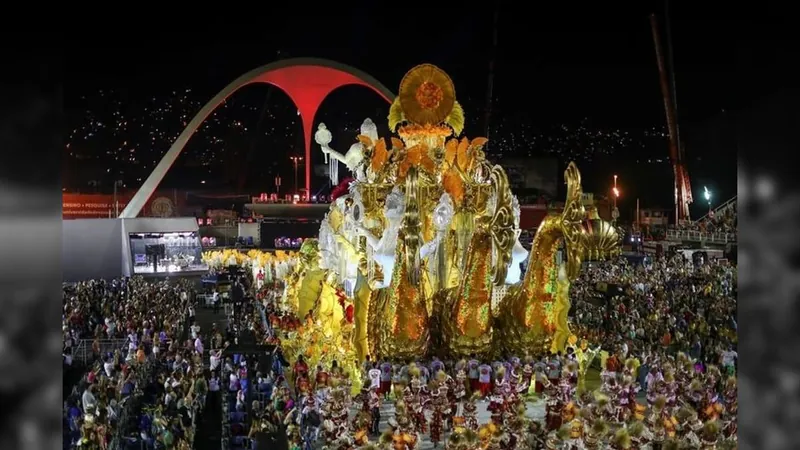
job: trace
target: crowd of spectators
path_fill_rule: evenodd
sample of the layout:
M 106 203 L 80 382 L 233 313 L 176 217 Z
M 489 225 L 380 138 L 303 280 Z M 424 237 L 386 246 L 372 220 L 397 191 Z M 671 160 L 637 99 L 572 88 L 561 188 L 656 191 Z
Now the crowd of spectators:
M 705 233 L 720 233 L 737 234 L 737 202 L 730 202 L 724 206 L 713 211 L 713 214 L 710 214 L 697 221 L 678 225 L 676 229 L 681 230 L 702 232 Z
M 282 437 L 283 433 L 278 433 L 286 413 L 293 408 L 294 402 L 291 390 L 283 374 L 284 367 L 288 365 L 282 355 L 279 343 L 270 338 L 273 331 L 266 319 L 269 309 L 274 307 L 273 300 L 278 297 L 273 293 L 264 298 L 263 293 L 279 289 L 273 284 L 261 291 L 257 299 L 250 287 L 252 280 L 239 278 L 236 283 L 241 285 L 245 295 L 232 301 L 232 311 L 225 330 L 212 330 L 211 343 L 214 348 L 209 355 L 210 381 L 212 398 L 209 408 L 222 408 L 222 447 L 235 450 L 253 448 L 259 431 L 274 437 Z M 266 359 L 264 352 L 252 346 L 266 343 L 277 344 Z
M 63 325 L 65 372 L 83 371 L 82 375 L 66 396 L 64 422 L 64 448 L 126 448 L 130 444 L 138 448 L 168 448 L 191 448 L 195 415 L 203 410 L 208 383 L 202 364 L 203 345 L 198 328 L 194 323 L 194 289 L 187 280 L 151 282 L 139 277 L 108 280 L 94 280 L 63 286 Z
M 631 354 L 642 360 L 682 352 L 707 364 L 730 366 L 736 362 L 737 330 L 736 268 L 728 263 L 718 264 L 713 262 L 697 267 L 679 254 L 668 258 L 659 258 L 647 265 L 632 265 L 623 258 L 611 261 L 590 263 L 571 288 L 574 331 L 623 360 Z M 598 283 L 602 283 L 606 292 L 598 292 Z

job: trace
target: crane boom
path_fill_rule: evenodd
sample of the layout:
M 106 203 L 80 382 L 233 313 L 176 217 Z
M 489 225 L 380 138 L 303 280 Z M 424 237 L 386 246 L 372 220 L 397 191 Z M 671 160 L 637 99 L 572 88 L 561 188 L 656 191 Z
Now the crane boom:
M 668 75 L 664 61 L 657 21 L 655 14 L 651 14 L 650 19 L 660 80 L 661 89 L 664 103 L 669 139 L 670 158 L 673 167 L 674 179 L 675 211 L 676 223 L 680 223 L 685 220 L 690 220 L 689 205 L 692 201 L 691 190 L 688 174 L 682 157 L 681 144 L 678 140 L 678 127 Z

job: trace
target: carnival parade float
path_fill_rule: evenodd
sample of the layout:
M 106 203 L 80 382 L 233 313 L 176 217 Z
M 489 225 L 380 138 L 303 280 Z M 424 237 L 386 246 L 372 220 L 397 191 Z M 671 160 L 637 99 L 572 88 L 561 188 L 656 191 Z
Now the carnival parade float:
M 482 150 L 488 139 L 463 137 L 464 111 L 456 100 L 453 82 L 440 68 L 427 64 L 414 67 L 403 79 L 388 116 L 389 128 L 398 136 L 379 137 L 375 124 L 367 118 L 356 141 L 344 155 L 331 148 L 332 135 L 322 123 L 314 137 L 331 165 L 331 177 L 338 177 L 338 162 L 344 163 L 354 178 L 346 192 L 334 200 L 320 227 L 318 239 L 304 242 L 298 262 L 286 280 L 283 303 L 305 321 L 299 333 L 317 336 L 298 346 L 297 351 L 317 354 L 313 359 L 334 358 L 354 364 L 369 355 L 398 360 L 414 359 L 428 355 L 455 358 L 471 355 L 522 355 L 564 350 L 568 343 L 569 282 L 577 277 L 586 258 L 600 259 L 620 253 L 621 234 L 610 224 L 588 214 L 582 203 L 581 172 L 571 162 L 564 173 L 568 191 L 563 211 L 546 215 L 535 236 L 530 254 L 519 244 L 520 209 L 502 166 L 490 164 Z M 522 275 L 520 265 L 528 257 L 527 271 Z

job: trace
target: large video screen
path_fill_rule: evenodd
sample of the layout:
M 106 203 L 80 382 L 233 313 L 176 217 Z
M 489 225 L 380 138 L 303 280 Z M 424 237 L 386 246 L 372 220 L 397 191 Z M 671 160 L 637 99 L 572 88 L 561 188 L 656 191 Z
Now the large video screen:
M 196 232 L 169 232 L 165 233 L 129 233 L 130 247 L 134 274 L 161 274 L 187 272 L 208 271 L 208 266 L 202 262 L 202 248 L 199 236 Z

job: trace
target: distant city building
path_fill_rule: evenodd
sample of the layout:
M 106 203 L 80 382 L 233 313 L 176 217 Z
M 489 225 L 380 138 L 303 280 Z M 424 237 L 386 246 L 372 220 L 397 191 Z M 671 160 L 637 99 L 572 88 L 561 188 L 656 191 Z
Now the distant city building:
M 669 218 L 670 210 L 663 208 L 646 208 L 640 209 L 639 222 L 642 227 L 667 227 L 669 223 Z

